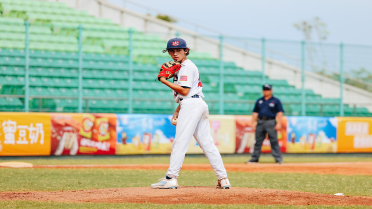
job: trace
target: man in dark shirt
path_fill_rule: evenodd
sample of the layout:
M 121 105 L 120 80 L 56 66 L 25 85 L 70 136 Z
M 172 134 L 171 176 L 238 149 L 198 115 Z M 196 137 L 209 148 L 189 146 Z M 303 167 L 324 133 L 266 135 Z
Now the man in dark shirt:
M 275 159 L 278 164 L 282 164 L 282 157 L 277 137 L 277 131 L 281 129 L 281 123 L 284 110 L 281 103 L 279 99 L 275 98 L 272 94 L 272 86 L 269 84 L 265 84 L 263 87 L 263 97 L 257 100 L 253 111 L 252 124 L 252 128 L 256 135 L 256 141 L 253 154 L 251 159 L 245 163 L 257 163 L 259 159 L 261 152 L 261 147 L 267 133 L 269 138 L 273 155 Z

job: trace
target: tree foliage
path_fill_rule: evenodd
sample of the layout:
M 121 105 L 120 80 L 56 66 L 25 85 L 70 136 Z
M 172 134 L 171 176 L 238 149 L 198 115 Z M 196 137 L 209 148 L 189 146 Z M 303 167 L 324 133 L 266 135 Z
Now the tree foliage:
M 159 14 L 155 17 L 157 18 L 168 22 L 173 23 L 177 22 L 178 21 L 174 18 L 170 16 L 166 15 Z

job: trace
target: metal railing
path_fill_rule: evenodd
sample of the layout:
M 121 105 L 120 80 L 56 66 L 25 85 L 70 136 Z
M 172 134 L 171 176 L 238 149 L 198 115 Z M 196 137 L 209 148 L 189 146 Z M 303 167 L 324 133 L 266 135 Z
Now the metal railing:
M 235 101 L 231 100 L 227 101 L 225 98 L 225 85 L 228 66 L 226 66 L 228 60 L 226 58 L 228 53 L 225 49 L 227 45 L 240 45 L 232 43 L 232 40 L 239 42 L 243 46 L 256 47 L 251 50 L 259 56 L 259 61 L 260 69 L 248 69 L 251 70 L 259 70 L 261 73 L 261 84 L 267 83 L 268 60 L 274 57 L 272 54 L 286 58 L 278 61 L 292 60 L 288 62 L 300 63 L 299 69 L 301 69 L 301 96 L 297 102 L 282 102 L 286 105 L 297 104 L 301 104 L 301 115 L 306 115 L 306 105 L 313 103 L 310 101 L 306 101 L 306 73 L 315 71 L 311 69 L 325 69 L 327 72 L 339 75 L 339 100 L 338 104 L 340 117 L 344 115 L 344 109 L 343 94 L 345 78 L 350 79 L 348 76 L 344 76 L 345 72 L 345 46 L 350 48 L 350 45 L 339 44 L 331 45 L 332 49 L 338 49 L 338 53 L 332 53 L 332 56 L 337 56 L 338 64 L 333 65 L 331 70 L 324 66 L 317 65 L 318 60 L 307 61 L 309 49 L 307 45 L 314 45 L 314 43 L 298 42 L 291 42 L 285 41 L 281 42 L 276 40 L 275 43 L 287 44 L 291 44 L 297 47 L 300 58 L 293 54 L 287 53 L 270 48 L 270 44 L 275 41 L 268 39 L 258 39 L 246 40 L 243 38 L 220 35 L 218 36 L 205 36 L 218 40 L 218 56 L 211 55 L 210 59 L 218 61 L 218 79 L 219 87 L 218 92 L 219 96 L 218 100 L 211 100 L 206 98 L 207 101 L 214 102 L 218 102 L 218 114 L 224 114 L 224 106 L 226 102 L 253 104 L 255 100 L 244 99 Z M 143 100 L 139 98 L 133 99 L 133 75 L 134 71 L 133 66 L 135 61 L 134 48 L 134 43 L 138 43 L 134 40 L 134 36 L 140 34 L 145 35 L 158 35 L 162 37 L 164 41 L 164 46 L 166 43 L 166 37 L 177 36 L 183 37 L 188 35 L 179 33 L 171 34 L 165 34 L 146 32 L 141 33 L 135 31 L 131 28 L 126 32 L 119 31 L 125 36 L 127 32 L 127 38 L 122 41 L 127 41 L 128 61 L 128 77 L 128 98 L 87 97 L 83 96 L 83 72 L 84 66 L 83 49 L 86 26 L 80 24 L 77 28 L 70 26 L 60 26 L 62 27 L 77 30 L 77 37 L 78 77 L 78 95 L 74 97 L 40 96 L 30 96 L 30 88 L 29 84 L 30 70 L 30 24 L 27 19 L 24 24 L 25 28 L 25 54 L 25 95 L 0 95 L 0 97 L 15 97 L 24 99 L 24 112 L 30 112 L 29 104 L 30 98 L 48 99 L 46 98 L 63 99 L 78 99 L 78 105 L 77 111 L 81 112 L 89 110 L 88 101 L 92 99 L 120 100 L 124 100 L 128 101 L 128 113 L 133 113 L 133 100 Z M 369 103 L 348 102 L 347 104 L 353 105 L 356 113 L 356 106 L 369 106 Z M 54 27 L 47 23 L 39 24 L 33 22 L 31 26 L 41 26 Z M 335 103 L 323 103 L 325 104 L 315 103 L 320 105 L 322 110 L 324 105 L 335 105 Z M 367 48 L 372 50 L 372 47 L 366 46 Z M 104 29 L 109 32 L 112 29 Z M 156 100 L 143 98 L 145 100 Z M 367 65 L 368 70 L 371 66 Z M 161 100 L 165 102 L 170 100 Z M 117 32 L 114 28 L 112 31 Z M 291 78 L 286 79 L 291 81 Z M 100 31 L 100 29 L 95 30 Z

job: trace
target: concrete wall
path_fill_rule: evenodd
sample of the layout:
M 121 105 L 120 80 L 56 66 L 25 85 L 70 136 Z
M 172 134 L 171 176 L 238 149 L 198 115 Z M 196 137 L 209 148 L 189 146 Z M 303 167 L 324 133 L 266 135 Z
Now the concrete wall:
M 111 19 L 113 22 L 126 27 L 133 27 L 140 31 L 147 32 L 170 33 L 162 36 L 165 40 L 173 37 L 176 31 L 180 32 L 182 38 L 185 38 L 192 51 L 208 52 L 215 58 L 219 58 L 219 44 L 218 40 L 202 36 L 194 32 L 164 21 L 158 19 L 154 17 L 138 13 L 113 4 L 105 0 L 48 0 L 68 3 L 70 7 L 81 10 L 86 10 L 92 15 L 98 17 Z M 257 70 L 261 69 L 261 59 L 260 55 L 245 50 L 228 44 L 224 44 L 224 60 L 235 62 L 237 66 L 242 67 L 247 70 Z M 285 79 L 292 85 L 301 88 L 301 69 L 271 59 L 267 59 L 265 72 L 267 76 L 272 79 Z M 324 97 L 333 98 L 338 98 L 340 94 L 339 82 L 327 78 L 310 72 L 306 72 L 306 76 L 305 87 Z M 363 90 L 346 84 L 344 86 L 344 103 L 352 103 L 359 102 L 372 104 L 372 93 Z M 372 105 L 368 108 L 372 111 Z

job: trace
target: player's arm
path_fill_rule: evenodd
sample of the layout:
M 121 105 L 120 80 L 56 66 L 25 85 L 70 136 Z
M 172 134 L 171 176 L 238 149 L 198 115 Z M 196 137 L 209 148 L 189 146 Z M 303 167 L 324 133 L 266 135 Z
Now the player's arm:
M 187 96 L 190 90 L 190 88 L 185 88 L 183 87 L 166 80 L 166 78 L 164 77 L 160 77 L 160 81 L 164 84 L 166 85 L 179 94 L 181 94 L 183 96 Z
M 277 109 L 277 113 L 276 118 L 277 123 L 275 127 L 275 131 L 276 129 L 277 131 L 281 129 L 282 127 L 282 119 L 284 110 L 282 105 L 279 99 L 277 106 L 276 104 Z
M 179 114 L 180 109 L 180 105 L 179 104 L 175 111 L 173 116 L 172 119 L 177 119 Z
M 258 112 L 253 112 L 252 117 L 252 131 L 255 132 L 257 124 L 258 116 Z
M 282 122 L 283 112 L 278 112 L 276 116 L 276 119 L 277 123 L 275 127 L 275 131 L 276 129 L 277 131 L 281 129 L 282 127 Z
M 252 131 L 255 132 L 257 124 L 258 116 L 259 115 L 258 112 L 259 112 L 258 101 L 256 101 L 253 111 L 252 116 Z

